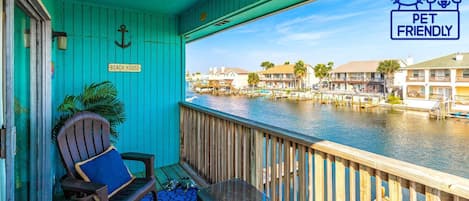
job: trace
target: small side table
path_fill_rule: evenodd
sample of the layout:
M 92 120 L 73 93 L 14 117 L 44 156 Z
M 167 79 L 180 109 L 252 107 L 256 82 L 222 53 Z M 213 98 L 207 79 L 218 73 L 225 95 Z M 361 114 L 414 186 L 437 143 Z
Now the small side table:
M 198 201 L 268 201 L 269 199 L 261 192 L 253 186 L 244 181 L 240 179 L 233 179 L 214 184 L 204 189 L 202 189 L 197 193 L 197 197 Z

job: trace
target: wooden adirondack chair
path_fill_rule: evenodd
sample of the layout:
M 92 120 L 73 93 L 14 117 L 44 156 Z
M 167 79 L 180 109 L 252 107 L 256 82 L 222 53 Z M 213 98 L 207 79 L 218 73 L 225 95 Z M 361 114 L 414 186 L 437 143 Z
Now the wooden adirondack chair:
M 102 201 L 112 200 L 127 201 L 132 201 L 139 200 L 149 193 L 152 193 L 153 200 L 157 201 L 157 196 L 153 166 L 154 162 L 154 155 L 136 153 L 123 153 L 121 155 L 124 160 L 133 160 L 145 163 L 146 175 L 144 178 L 137 178 L 130 184 L 108 199 L 107 189 L 107 185 L 86 182 L 78 175 L 74 167 L 75 163 L 86 160 L 103 152 L 110 147 L 110 141 L 109 137 L 110 133 L 108 121 L 99 115 L 89 112 L 81 112 L 68 119 L 57 135 L 57 144 L 63 164 L 67 172 L 67 174 L 61 183 L 63 189 L 66 197 L 75 197 L 73 198 L 83 197 L 88 198 L 97 197 Z

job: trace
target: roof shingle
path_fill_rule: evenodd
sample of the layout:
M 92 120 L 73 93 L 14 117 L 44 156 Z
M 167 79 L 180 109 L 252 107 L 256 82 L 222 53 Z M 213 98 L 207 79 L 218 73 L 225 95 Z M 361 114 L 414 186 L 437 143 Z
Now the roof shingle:
M 351 62 L 344 64 L 332 70 L 332 73 L 349 73 L 368 72 L 376 72 L 377 69 L 380 61 L 351 61 Z
M 288 64 L 286 65 L 278 65 L 268 69 L 264 71 L 261 71 L 262 74 L 293 74 L 294 72 L 294 64 Z
M 462 61 L 457 61 L 456 58 L 457 53 L 453 53 L 455 54 L 452 54 L 437 58 L 411 65 L 405 68 L 406 69 L 421 68 L 431 68 L 460 67 L 469 67 L 469 53 L 461 53 L 463 57 Z

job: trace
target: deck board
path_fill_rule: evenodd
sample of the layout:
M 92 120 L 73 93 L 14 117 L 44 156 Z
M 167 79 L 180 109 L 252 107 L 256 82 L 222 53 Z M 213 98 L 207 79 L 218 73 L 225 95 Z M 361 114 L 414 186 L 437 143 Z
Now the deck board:
M 181 176 L 179 177 L 187 177 L 191 178 L 187 172 L 178 164 L 174 166 L 174 170 Z
M 157 181 L 160 185 L 160 187 L 161 189 L 157 189 L 158 191 L 161 190 L 164 184 L 168 181 L 168 177 L 166 175 L 163 171 L 162 168 L 156 168 L 155 171 L 155 177 Z
M 182 178 L 186 177 L 191 178 L 192 182 L 193 180 L 183 168 L 178 164 L 172 164 L 174 165 L 170 165 L 158 168 L 155 169 L 155 176 L 157 181 L 157 185 L 156 186 L 158 191 L 163 190 L 163 185 L 170 180 L 179 180 Z

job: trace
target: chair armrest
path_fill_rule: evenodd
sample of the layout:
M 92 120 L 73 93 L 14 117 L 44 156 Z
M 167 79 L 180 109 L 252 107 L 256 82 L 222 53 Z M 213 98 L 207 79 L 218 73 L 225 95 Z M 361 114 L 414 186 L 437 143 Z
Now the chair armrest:
M 122 159 L 127 160 L 131 160 L 143 162 L 145 166 L 146 174 L 146 178 L 154 178 L 154 166 L 153 168 L 154 162 L 154 155 L 149 154 L 137 153 L 133 152 L 130 152 L 126 153 L 122 153 L 121 155 Z
M 61 181 L 61 185 L 64 191 L 74 192 L 78 193 L 93 194 L 98 197 L 100 201 L 107 201 L 108 199 L 107 186 L 103 184 L 92 183 L 90 182 L 86 182 L 82 180 L 70 178 L 71 177 L 67 177 Z

